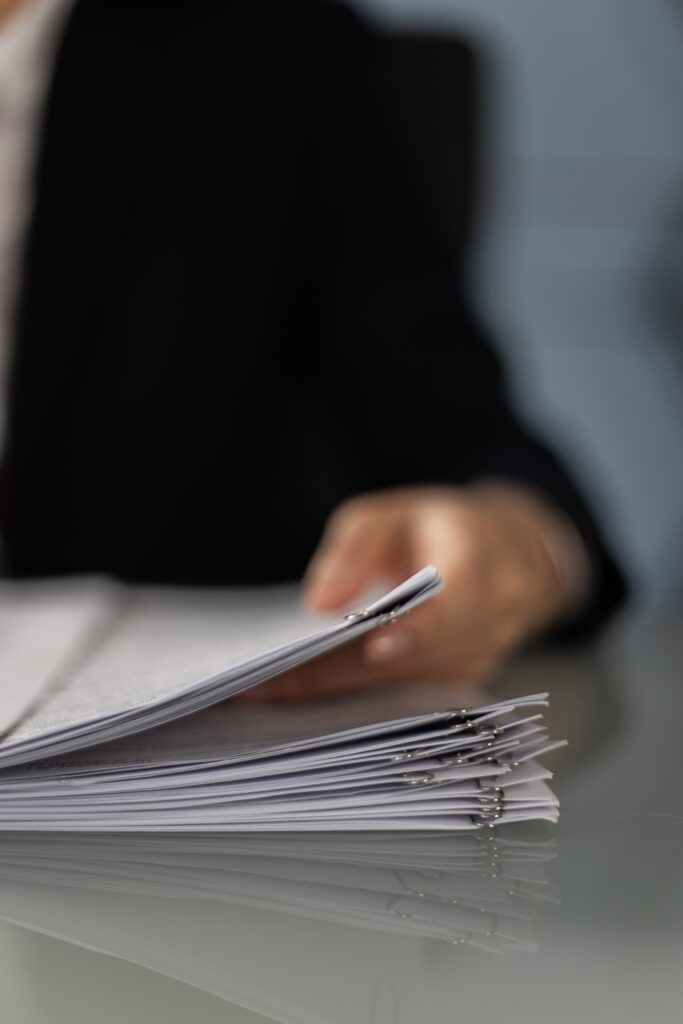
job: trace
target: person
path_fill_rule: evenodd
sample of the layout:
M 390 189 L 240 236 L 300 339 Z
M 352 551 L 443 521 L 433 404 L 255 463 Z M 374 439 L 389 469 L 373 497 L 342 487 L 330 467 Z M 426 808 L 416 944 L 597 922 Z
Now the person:
M 1 345 L 8 367 L 2 515 L 6 563 L 13 576 L 106 572 L 130 581 L 259 584 L 305 576 L 305 601 L 314 610 L 346 609 L 379 579 L 392 584 L 431 561 L 447 583 L 441 594 L 399 623 L 254 691 L 260 697 L 294 697 L 393 678 L 472 678 L 488 674 L 513 651 L 537 636 L 582 634 L 603 622 L 622 597 L 622 579 L 586 503 L 556 457 L 523 425 L 511 406 L 499 362 L 470 310 L 463 282 L 467 231 L 446 230 L 401 148 L 376 71 L 382 38 L 342 5 L 322 0 L 252 0 L 247 4 L 160 0 L 4 0 L 0 60 Z M 451 125 L 463 168 L 470 167 L 472 140 L 464 122 Z M 469 217 L 471 181 L 463 171 L 458 207 Z M 465 59 L 452 69 L 467 92 L 472 67 Z

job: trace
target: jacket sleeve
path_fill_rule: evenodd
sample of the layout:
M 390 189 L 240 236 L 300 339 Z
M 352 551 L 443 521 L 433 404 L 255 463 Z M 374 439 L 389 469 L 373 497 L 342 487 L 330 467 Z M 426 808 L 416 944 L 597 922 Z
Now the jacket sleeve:
M 310 180 L 316 214 L 311 241 L 310 295 L 314 296 L 314 333 L 319 384 L 357 461 L 361 478 L 369 489 L 415 483 L 463 484 L 485 478 L 510 479 L 540 494 L 574 521 L 592 562 L 594 584 L 590 598 L 573 621 L 565 624 L 557 636 L 576 637 L 596 629 L 624 599 L 624 580 L 589 506 L 557 456 L 525 425 L 512 406 L 501 362 L 470 309 L 463 282 L 475 183 L 476 85 L 472 57 L 463 44 L 444 41 L 383 39 L 340 12 L 338 33 L 321 52 L 321 82 L 311 113 L 315 135 Z M 453 97 L 450 120 L 446 97 Z

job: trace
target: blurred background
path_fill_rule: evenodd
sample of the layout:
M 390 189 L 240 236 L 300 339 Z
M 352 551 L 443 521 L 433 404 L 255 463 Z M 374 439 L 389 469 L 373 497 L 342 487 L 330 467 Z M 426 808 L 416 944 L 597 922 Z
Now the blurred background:
M 481 158 L 484 171 L 471 276 L 474 300 L 504 353 L 523 412 L 554 442 L 600 510 L 641 602 L 658 607 L 683 595 L 683 39 L 683 5 L 677 0 L 474 0 L 352 0 L 356 8 L 378 24 L 401 32 L 464 37 L 475 49 L 482 114 Z

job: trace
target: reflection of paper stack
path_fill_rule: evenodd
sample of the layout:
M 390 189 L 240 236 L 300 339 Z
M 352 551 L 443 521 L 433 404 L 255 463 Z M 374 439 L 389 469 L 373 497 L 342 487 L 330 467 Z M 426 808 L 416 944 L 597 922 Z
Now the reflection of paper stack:
M 79 946 L 124 959 L 193 986 L 283 1024 L 357 1024 L 362 1021 L 408 1024 L 437 1019 L 430 1013 L 434 964 L 456 976 L 459 969 L 471 970 L 471 956 L 489 958 L 489 951 L 528 951 L 534 947 L 533 920 L 541 903 L 558 899 L 545 876 L 547 861 L 555 855 L 554 843 L 543 825 L 523 824 L 475 833 L 376 833 L 208 835 L 5 834 L 0 836 L 0 920 Z M 51 958 L 82 982 L 85 969 L 107 978 L 107 964 L 84 963 L 76 949 Z M 103 1021 L 120 1021 L 120 1010 L 101 1007 Z
M 108 589 L 109 627 L 97 615 L 98 639 L 94 644 L 92 630 L 71 630 L 80 643 L 69 659 L 62 650 L 54 677 L 45 681 L 47 693 L 18 720 L 8 721 L 19 705 L 13 676 L 1 676 L 0 710 L 5 707 L 5 734 L 0 743 L 0 830 L 235 830 L 468 829 L 529 818 L 556 820 L 558 804 L 546 782 L 550 774 L 533 760 L 549 748 L 540 714 L 546 695 L 521 698 L 495 705 L 434 711 L 454 701 L 448 690 L 416 685 L 294 707 L 245 706 L 224 698 L 391 621 L 440 589 L 438 577 L 430 567 L 356 614 L 332 621 L 304 615 L 288 593 L 281 590 L 234 592 L 120 592 L 117 599 Z
M 162 837 L 128 834 L 114 837 L 97 834 L 66 835 L 10 834 L 0 839 L 0 915 L 11 916 L 9 909 L 32 893 L 30 904 L 45 909 L 49 904 L 43 885 L 79 891 L 79 907 L 88 906 L 86 891 L 201 900 L 269 910 L 389 932 L 469 944 L 495 952 L 534 949 L 534 904 L 557 900 L 545 874 L 545 863 L 554 856 L 554 840 L 528 832 L 529 826 L 515 836 L 512 825 L 497 831 L 467 835 L 412 833 L 342 835 L 319 833 L 305 838 L 278 834 L 246 836 L 168 834 Z

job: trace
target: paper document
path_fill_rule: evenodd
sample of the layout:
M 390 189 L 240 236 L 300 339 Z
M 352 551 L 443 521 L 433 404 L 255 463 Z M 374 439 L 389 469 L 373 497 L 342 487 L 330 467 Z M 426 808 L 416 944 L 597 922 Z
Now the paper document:
M 16 725 L 50 687 L 58 684 L 90 641 L 109 624 L 115 609 L 119 590 L 116 585 L 101 580 L 74 580 L 68 582 L 38 583 L 28 582 L 0 584 L 0 662 L 2 673 L 0 684 L 0 738 Z
M 25 687 L 31 698 L 20 702 L 16 696 L 34 663 L 20 654 L 36 644 L 27 627 L 6 658 L 0 653 L 0 711 L 7 726 L 0 742 L 0 830 L 190 831 L 412 829 L 440 828 L 459 831 L 526 818 L 556 820 L 557 803 L 535 758 L 552 747 L 542 722 L 543 694 L 488 706 L 476 697 L 466 709 L 463 688 L 421 683 L 377 687 L 305 704 L 244 704 L 227 698 L 375 628 L 381 628 L 437 592 L 441 585 L 436 569 L 428 567 L 397 588 L 345 616 L 315 616 L 301 610 L 293 588 L 230 590 L 176 590 L 120 588 L 85 582 L 79 606 L 73 582 L 61 613 L 71 628 L 59 631 L 59 617 L 51 610 L 50 630 L 63 638 Z M 35 590 L 36 609 L 45 608 L 45 594 Z M 17 615 L 8 595 L 8 620 Z

